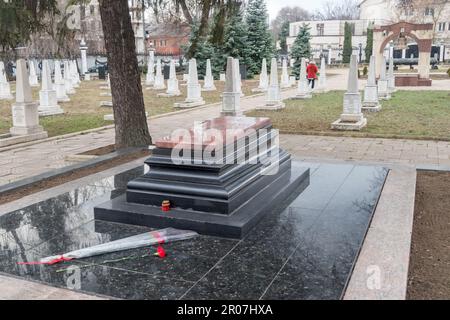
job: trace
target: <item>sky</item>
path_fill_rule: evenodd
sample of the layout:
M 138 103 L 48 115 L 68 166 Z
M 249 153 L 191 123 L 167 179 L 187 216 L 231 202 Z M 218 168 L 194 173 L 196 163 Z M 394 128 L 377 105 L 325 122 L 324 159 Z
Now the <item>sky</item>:
M 303 8 L 311 12 L 316 9 L 320 9 L 327 0 L 266 0 L 270 18 L 270 21 L 274 19 L 280 9 L 286 6 L 298 6 Z

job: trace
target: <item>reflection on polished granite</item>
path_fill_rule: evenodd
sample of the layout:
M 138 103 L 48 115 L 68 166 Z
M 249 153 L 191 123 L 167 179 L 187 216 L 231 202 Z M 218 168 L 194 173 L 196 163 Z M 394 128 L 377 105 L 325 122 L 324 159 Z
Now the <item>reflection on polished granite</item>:
M 67 193 L 0 217 L 0 273 L 10 274 L 64 288 L 125 299 L 341 299 L 385 181 L 388 170 L 380 167 L 327 164 L 303 164 L 311 168 L 311 185 L 299 196 L 293 195 L 263 220 L 247 237 L 240 241 L 203 236 L 189 241 L 166 244 L 167 258 L 161 260 L 153 256 L 154 248 L 145 248 L 109 254 L 53 266 L 19 266 L 17 262 L 34 261 L 40 258 L 112 241 L 151 230 L 147 228 L 97 221 L 93 220 L 93 207 L 125 192 L 127 182 L 143 174 L 144 166 L 90 184 Z

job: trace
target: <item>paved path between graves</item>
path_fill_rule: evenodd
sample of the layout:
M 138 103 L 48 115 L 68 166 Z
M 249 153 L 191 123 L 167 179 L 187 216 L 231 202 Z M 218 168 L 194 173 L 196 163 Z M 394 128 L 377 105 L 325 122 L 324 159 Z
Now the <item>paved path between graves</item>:
M 429 165 L 435 167 L 450 167 L 450 142 L 351 138 L 319 136 L 283 135 L 281 141 L 283 146 L 300 158 L 327 158 L 343 160 L 358 160 L 362 161 L 417 165 Z M 95 131 L 80 135 L 73 135 L 65 138 L 28 144 L 4 151 L 0 150 L 0 185 L 5 184 L 48 171 L 73 164 L 64 160 L 67 156 L 78 154 L 96 148 L 112 144 L 114 140 L 114 129 L 107 129 L 99 131 Z M 182 113 L 169 115 L 150 120 L 150 130 L 154 140 L 169 134 L 175 129 L 191 126 L 195 120 L 199 121 L 217 117 L 220 113 L 220 104 L 214 104 Z M 334 90 L 345 89 L 347 69 L 331 70 L 334 75 L 329 77 L 329 87 Z M 242 110 L 250 110 L 265 103 L 264 95 L 241 99 Z M 284 99 L 295 95 L 296 89 L 290 89 L 281 93 Z
M 0 300 L 104 300 L 108 299 L 69 290 L 52 287 L 38 283 L 0 275 L 0 288 L 2 288 L 0 295 Z

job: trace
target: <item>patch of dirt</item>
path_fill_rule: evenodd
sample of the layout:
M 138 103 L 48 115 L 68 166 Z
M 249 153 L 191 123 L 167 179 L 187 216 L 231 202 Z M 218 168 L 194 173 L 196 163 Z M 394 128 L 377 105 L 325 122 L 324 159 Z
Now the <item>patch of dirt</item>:
M 446 172 L 418 172 L 413 232 L 407 298 L 413 300 L 450 299 L 450 173 Z
M 36 183 L 1 195 L 0 198 L 0 205 L 17 200 L 21 198 L 43 190 L 58 186 L 71 181 L 103 171 L 146 156 L 148 156 L 152 153 L 148 150 L 141 150 L 136 152 L 119 156 L 113 159 L 88 168 L 84 168 L 74 171 L 69 172 L 63 175 L 45 180 Z
M 100 156 L 108 154 L 116 151 L 115 145 L 113 144 L 103 147 L 102 147 L 95 149 L 90 150 L 83 153 L 78 154 L 80 155 L 85 155 Z

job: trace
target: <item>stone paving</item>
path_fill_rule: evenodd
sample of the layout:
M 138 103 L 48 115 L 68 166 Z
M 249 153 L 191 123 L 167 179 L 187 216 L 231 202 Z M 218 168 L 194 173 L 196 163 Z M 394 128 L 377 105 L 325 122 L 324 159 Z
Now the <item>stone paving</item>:
M 301 158 L 318 158 L 346 160 L 356 160 L 374 162 L 381 162 L 422 166 L 431 166 L 435 168 L 450 168 L 450 142 L 404 140 L 374 139 L 319 136 L 283 135 L 281 139 L 282 146 Z M 114 129 L 107 129 L 73 136 L 67 138 L 46 140 L 10 149 L 0 149 L 0 186 L 18 180 L 72 164 L 65 160 L 66 156 L 77 154 L 96 148 L 112 144 L 114 140 Z M 154 139 L 170 134 L 174 129 L 183 128 L 192 124 L 195 120 L 200 121 L 219 116 L 221 108 L 219 103 L 184 112 L 150 119 L 150 130 Z M 346 76 L 347 70 L 343 69 L 329 71 L 328 86 L 334 90 L 344 90 L 346 85 Z M 258 95 L 242 99 L 241 107 L 244 111 L 253 109 L 259 105 L 263 105 L 265 101 L 265 95 Z M 434 81 L 434 88 L 450 88 L 450 81 Z M 290 89 L 282 92 L 283 100 L 295 95 L 297 89 Z M 416 90 L 418 88 L 404 88 Z

